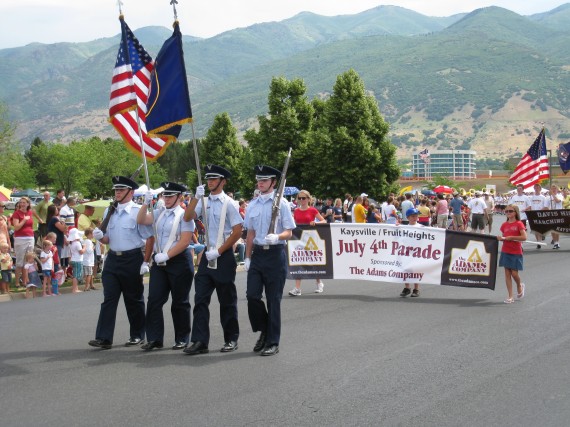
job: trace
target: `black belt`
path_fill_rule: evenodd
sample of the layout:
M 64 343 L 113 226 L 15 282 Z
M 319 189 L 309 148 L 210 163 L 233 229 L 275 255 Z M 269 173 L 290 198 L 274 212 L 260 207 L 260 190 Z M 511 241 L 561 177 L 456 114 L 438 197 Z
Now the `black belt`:
M 260 251 L 279 250 L 283 250 L 285 245 L 279 244 L 277 245 L 254 245 L 253 251 Z
M 474 213 L 471 215 L 484 215 L 484 213 Z
M 109 254 L 117 256 L 125 256 L 140 253 L 142 253 L 142 246 L 141 248 L 137 248 L 129 250 L 123 251 L 117 251 L 109 250 Z

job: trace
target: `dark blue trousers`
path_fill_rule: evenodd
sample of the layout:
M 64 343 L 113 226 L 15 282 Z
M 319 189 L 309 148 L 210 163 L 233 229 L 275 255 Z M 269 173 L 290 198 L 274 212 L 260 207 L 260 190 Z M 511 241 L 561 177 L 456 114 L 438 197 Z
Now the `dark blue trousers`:
M 100 313 L 96 331 L 96 338 L 113 342 L 117 307 L 122 293 L 130 326 L 130 337 L 144 339 L 145 333 L 145 318 L 144 289 L 140 268 L 143 261 L 143 255 L 140 250 L 130 254 L 119 256 L 112 252 L 108 254 L 102 273 L 102 277 L 104 300 L 101 305 Z
M 194 316 L 191 342 L 199 341 L 208 344 L 210 338 L 209 321 L 210 315 L 209 306 L 213 292 L 216 291 L 220 307 L 220 321 L 223 329 L 225 342 L 238 340 L 239 334 L 239 329 L 237 303 L 237 292 L 235 284 L 236 269 L 237 265 L 232 250 L 227 250 L 217 260 L 217 269 L 208 268 L 208 262 L 206 256 L 202 256 L 198 271 L 195 277 L 195 293 Z
M 284 245 L 271 246 L 269 250 L 254 249 L 247 278 L 247 289 L 246 294 L 248 302 L 248 313 L 253 332 L 266 332 L 266 344 L 279 344 L 281 327 L 281 301 L 287 275 L 287 263 Z M 262 299 L 264 289 L 267 303 L 267 308 Z
M 146 318 L 146 327 L 147 341 L 158 341 L 162 343 L 164 339 L 164 327 L 163 306 L 172 294 L 171 313 L 173 321 L 175 342 L 188 342 L 190 331 L 190 308 L 189 295 L 193 278 L 193 269 L 191 268 L 190 251 L 187 250 L 168 260 L 165 266 L 158 266 L 154 263 L 150 271 L 149 291 Z

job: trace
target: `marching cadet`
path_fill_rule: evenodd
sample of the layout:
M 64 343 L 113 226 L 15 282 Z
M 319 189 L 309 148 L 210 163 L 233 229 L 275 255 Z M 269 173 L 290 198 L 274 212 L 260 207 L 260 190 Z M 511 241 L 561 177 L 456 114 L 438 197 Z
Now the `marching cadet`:
M 122 176 L 116 176 L 112 178 L 116 208 L 109 208 L 105 213 L 106 220 L 109 209 L 113 209 L 109 218 L 107 228 L 105 232 L 96 227 L 92 235 L 102 243 L 110 246 L 102 274 L 102 279 L 104 294 L 104 300 L 101 306 L 96 332 L 96 339 L 89 341 L 90 346 L 108 349 L 112 347 L 118 302 L 122 293 L 130 325 L 130 339 L 126 342 L 125 346 L 134 346 L 142 344 L 145 334 L 145 318 L 144 291 L 142 273 L 152 253 L 152 245 L 154 241 L 152 234 L 152 227 L 140 225 L 136 221 L 140 206 L 132 202 L 134 191 L 138 188 L 138 184 L 129 178 Z M 143 257 L 144 239 L 146 239 L 146 249 Z
M 277 196 L 274 191 L 276 183 L 281 175 L 280 171 L 270 166 L 258 165 L 254 169 L 260 195 L 250 203 L 246 212 L 245 225 L 247 231 L 245 268 L 248 273 L 246 294 L 248 302 L 248 313 L 253 332 L 261 332 L 253 351 L 258 352 L 263 356 L 272 356 L 279 352 L 281 321 L 280 305 L 287 274 L 287 262 L 285 249 L 286 241 L 292 237 L 292 231 L 296 226 L 289 205 L 285 199 L 281 198 L 275 230 L 269 230 L 272 214 L 273 199 Z M 267 308 L 262 300 L 262 294 L 264 290 L 267 303 Z
M 140 209 L 136 223 L 148 226 L 154 224 L 156 232 L 154 262 L 150 270 L 149 292 L 147 305 L 146 322 L 147 343 L 141 347 L 146 351 L 163 347 L 164 330 L 163 305 L 167 302 L 170 293 L 172 297 L 171 312 L 173 321 L 175 340 L 172 350 L 177 350 L 185 348 L 188 342 L 190 331 L 190 310 L 189 295 L 193 278 L 193 266 L 189 246 L 195 227 L 194 220 L 184 221 L 184 210 L 180 204 L 184 194 L 187 190 L 185 186 L 172 182 L 162 182 L 161 187 L 165 189 L 162 193 L 165 207 L 148 213 L 148 207 L 154 198 L 150 191 L 145 194 L 144 206 Z
M 207 250 L 201 260 L 195 279 L 195 293 L 194 316 L 191 341 L 192 345 L 183 350 L 188 355 L 194 355 L 209 352 L 208 348 L 210 336 L 209 325 L 209 305 L 214 289 L 217 294 L 220 306 L 220 317 L 224 335 L 224 344 L 220 352 L 231 352 L 237 350 L 238 346 L 239 329 L 237 305 L 237 293 L 235 282 L 237 264 L 234 255 L 234 244 L 241 238 L 243 220 L 233 201 L 223 190 L 227 180 L 231 177 L 231 173 L 223 167 L 216 165 L 208 165 L 205 169 L 205 177 L 210 194 L 204 199 L 205 189 L 203 185 L 197 187 L 195 197 L 190 202 L 185 213 L 185 219 L 190 220 L 202 216 L 206 219 L 208 241 L 206 242 Z M 205 204 L 205 210 L 202 204 L 203 199 Z

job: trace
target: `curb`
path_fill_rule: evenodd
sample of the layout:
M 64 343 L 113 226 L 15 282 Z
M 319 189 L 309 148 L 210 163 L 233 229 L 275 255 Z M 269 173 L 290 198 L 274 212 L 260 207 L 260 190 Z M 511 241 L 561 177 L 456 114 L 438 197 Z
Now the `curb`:
M 25 296 L 25 292 L 12 292 L 8 294 L 0 294 L 0 303 L 18 300 L 22 300 L 26 299 Z M 71 294 L 71 286 L 67 286 L 59 289 L 60 294 Z M 236 271 L 237 272 L 241 272 L 245 271 L 244 265 L 238 265 Z M 41 293 L 41 288 L 36 291 L 36 298 L 43 298 L 43 295 Z M 99 281 L 97 286 L 97 290 L 102 290 L 102 285 L 100 281 Z M 145 275 L 144 285 L 148 285 L 148 275 Z

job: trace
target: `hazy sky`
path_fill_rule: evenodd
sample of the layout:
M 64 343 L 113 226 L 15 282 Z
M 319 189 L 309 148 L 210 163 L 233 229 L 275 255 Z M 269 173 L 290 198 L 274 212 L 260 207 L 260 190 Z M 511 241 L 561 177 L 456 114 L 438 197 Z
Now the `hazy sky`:
M 178 16 L 183 34 L 205 37 L 209 37 L 234 28 L 246 27 L 255 23 L 284 20 L 302 11 L 308 11 L 327 16 L 357 13 L 381 5 L 397 5 L 430 16 L 447 16 L 457 13 L 470 12 L 478 8 L 493 5 L 502 7 L 523 15 L 546 12 L 570 0 L 395 0 L 391 1 L 369 0 L 214 0 L 201 1 L 178 0 Z M 0 49 L 21 46 L 32 42 L 51 43 L 66 41 L 78 42 L 113 36 L 120 33 L 117 0 L 0 0 Z M 169 27 L 174 19 L 170 0 L 121 0 L 126 21 L 132 30 L 151 25 Z

